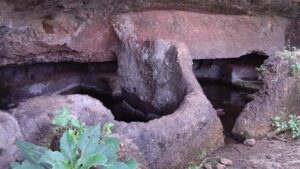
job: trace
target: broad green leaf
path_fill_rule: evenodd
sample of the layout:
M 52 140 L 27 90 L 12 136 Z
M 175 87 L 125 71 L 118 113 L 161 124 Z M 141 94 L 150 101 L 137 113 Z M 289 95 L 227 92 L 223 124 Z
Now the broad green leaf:
M 53 169 L 57 166 L 61 166 L 61 163 L 67 161 L 67 160 L 61 152 L 55 151 L 54 152 L 50 150 L 47 150 L 43 156 L 41 157 L 41 161 L 43 164 L 47 164 L 47 166 L 51 166 L 50 168 L 53 167 L 52 169 Z M 48 168 L 50 167 L 46 167 Z
M 117 158 L 117 154 L 120 148 L 120 142 L 118 138 L 108 137 L 103 137 L 101 140 L 99 145 L 98 146 L 96 151 L 99 153 L 103 154 L 110 160 L 111 160 L 115 161 Z
M 79 147 L 81 151 L 81 155 L 84 156 L 86 156 L 95 153 L 97 145 L 99 144 L 100 134 L 100 125 L 96 125 L 91 127 L 90 127 L 84 130 L 84 131 L 80 137 L 78 143 L 78 147 Z
M 43 160 L 48 162 L 46 163 L 50 165 L 49 169 L 75 169 L 71 163 L 71 162 L 66 160 L 62 153 L 57 151 L 53 152 L 51 151 L 49 151 L 44 155 Z
M 75 145 L 76 144 L 77 144 L 81 134 L 80 131 L 76 130 L 69 129 L 67 132 L 68 132 L 68 133 L 72 139 Z
M 21 165 L 21 163 L 14 161 L 16 162 L 11 162 L 10 165 L 11 168 L 14 168 L 22 166 Z
M 11 168 L 14 169 L 45 169 L 43 166 L 36 164 L 29 162 L 31 161 L 25 160 L 23 162 L 18 164 L 16 163 L 11 164 Z
M 19 140 L 18 141 L 17 139 L 16 144 L 19 148 L 24 158 L 28 160 L 33 163 L 40 164 L 42 163 L 41 159 L 42 157 L 48 149 L 47 148 L 35 145 L 34 144 Z
M 89 169 L 89 168 L 94 166 L 101 165 L 105 164 L 107 162 L 107 158 L 103 155 L 99 153 L 95 153 L 97 154 L 93 154 L 87 157 L 83 157 L 82 161 L 80 162 L 83 164 L 82 168 L 86 168 Z
M 50 169 L 77 169 L 68 162 L 64 161 L 56 161 L 58 162 L 54 163 L 53 167 Z
M 101 140 L 102 143 L 111 145 L 112 147 L 112 153 L 116 154 L 119 150 L 120 148 L 120 140 L 118 138 L 110 137 L 103 137 Z
M 70 136 L 73 140 L 74 141 L 75 141 L 77 136 L 76 135 L 76 131 L 74 130 L 70 129 L 67 131 Z
M 76 144 L 75 144 L 73 139 L 69 134 L 68 132 L 64 132 L 64 133 L 60 140 L 60 150 L 65 157 L 72 163 L 70 164 L 74 164 L 76 159 Z
M 113 162 L 112 162 L 108 164 L 107 164 L 102 168 L 105 169 L 132 169 L 128 167 L 130 166 L 128 166 L 124 163 L 115 161 Z
M 129 160 L 124 162 L 130 169 L 135 169 L 139 166 L 138 165 L 137 161 L 133 160 Z
M 66 106 L 64 106 L 62 111 L 57 114 L 54 118 L 52 122 L 52 124 L 61 126 L 65 128 L 66 128 L 68 123 L 71 118 L 71 117 L 69 113 L 69 108 Z
M 116 160 L 117 157 L 114 145 L 112 144 L 106 144 L 101 142 L 97 147 L 96 150 L 97 153 L 100 153 L 104 155 L 110 160 Z

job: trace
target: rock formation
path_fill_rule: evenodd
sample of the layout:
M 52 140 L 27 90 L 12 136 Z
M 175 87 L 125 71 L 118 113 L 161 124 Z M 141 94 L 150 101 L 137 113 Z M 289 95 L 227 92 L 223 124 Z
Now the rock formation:
M 274 2 L 254 1 L 223 2 L 213 1 L 202 1 L 192 2 L 188 0 L 177 2 L 147 0 L 138 2 L 130 0 L 119 3 L 113 0 L 107 1 L 76 1 L 76 3 L 69 1 L 17 1 L 4 1 L 0 2 L 1 14 L 0 19 L 0 65 L 39 62 L 75 61 L 80 62 L 99 62 L 115 60 L 121 45 L 113 28 L 115 15 L 133 25 L 134 31 L 139 39 L 143 41 L 148 39 L 153 40 L 157 38 L 185 42 L 189 49 L 193 59 L 238 57 L 253 51 L 261 51 L 273 56 L 278 50 L 282 50 L 288 40 L 293 46 L 298 46 L 299 32 L 294 30 L 300 29 L 297 19 L 300 4 L 294 0 Z M 269 16 L 262 10 L 267 9 L 278 16 Z M 264 15 L 244 15 L 257 12 Z M 281 15 L 287 15 L 291 18 L 286 18 Z M 167 11 L 156 10 L 163 8 Z
M 1 0 L 0 5 L 0 85 L 0 107 L 3 100 L 24 101 L 0 115 L 0 164 L 16 159 L 17 153 L 13 142 L 20 138 L 39 144 L 49 132 L 53 116 L 66 104 L 71 108 L 71 114 L 88 125 L 109 121 L 115 124 L 114 133 L 125 145 L 126 158 L 137 159 L 142 168 L 163 169 L 185 168 L 188 162 L 196 158 L 199 152 L 211 153 L 223 144 L 223 128 L 215 110 L 205 96 L 192 71 L 192 59 L 236 58 L 254 52 L 260 52 L 271 57 L 264 65 L 268 70 L 261 75 L 265 86 L 246 107 L 236 122 L 233 132 L 240 137 L 255 138 L 263 137 L 270 129 L 271 117 L 278 115 L 284 117 L 291 111 L 299 112 L 299 71 L 295 78 L 290 76 L 290 63 L 275 55 L 287 45 L 300 47 L 299 19 L 300 4 L 299 0 L 276 0 L 272 1 L 260 0 L 209 0 L 84 0 Z M 78 86 L 87 85 L 97 88 L 106 89 L 119 97 L 124 96 L 123 107 L 137 115 L 144 116 L 150 121 L 146 123 L 138 122 L 127 123 L 116 121 L 110 112 L 98 101 L 87 96 L 78 95 L 54 96 L 74 84 Z M 118 76 L 98 73 L 108 71 L 109 67 L 80 65 L 70 69 L 76 71 L 68 74 L 69 67 L 61 67 L 64 71 L 52 69 L 51 64 L 70 62 L 78 63 L 118 61 Z M 225 67 L 230 70 L 230 78 L 237 80 L 245 78 L 240 72 L 244 70 L 254 77 L 258 73 L 230 65 Z M 35 63 L 42 64 L 49 61 L 49 68 L 33 68 Z M 50 74 L 54 80 L 41 83 L 42 77 L 48 80 Z M 68 75 L 57 78 L 60 72 Z M 6 90 L 9 84 L 12 91 Z M 212 67 L 219 72 L 221 68 Z
M 8 168 L 8 163 L 14 160 L 19 157 L 19 153 L 16 145 L 14 144 L 16 140 L 21 139 L 23 139 L 23 135 L 21 133 L 18 122 L 16 120 L 12 115 L 7 112 L 4 112 L 0 111 L 0 168 L 4 169 Z
M 300 111 L 299 100 L 300 102 L 300 86 L 299 73 L 297 70 L 295 75 L 293 75 L 291 65 L 299 62 L 300 55 L 299 51 L 293 52 L 281 53 L 277 57 L 273 57 L 268 60 L 261 66 L 266 70 L 262 72 L 262 78 L 264 85 L 260 92 L 256 95 L 254 100 L 248 104 L 238 118 L 233 129 L 233 133 L 239 136 L 250 138 L 261 138 L 265 136 L 265 135 L 273 129 L 271 125 L 273 117 L 279 116 L 286 119 L 289 114 L 294 113 L 298 114 Z M 288 58 L 289 53 L 292 58 L 292 60 Z

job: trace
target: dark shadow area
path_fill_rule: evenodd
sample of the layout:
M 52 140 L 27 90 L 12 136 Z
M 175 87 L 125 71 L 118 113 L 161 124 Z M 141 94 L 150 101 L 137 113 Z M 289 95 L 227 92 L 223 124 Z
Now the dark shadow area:
M 63 93 L 61 94 L 76 94 L 87 95 L 96 99 L 102 102 L 104 106 L 111 110 L 112 114 L 114 115 L 114 119 L 118 121 L 131 122 L 147 122 L 151 119 L 148 119 L 144 116 L 141 113 L 140 115 L 134 112 L 134 109 L 133 111 L 126 109 L 124 99 L 122 95 L 116 96 L 114 96 L 110 93 L 106 93 L 102 91 L 98 91 L 94 88 L 90 88 L 82 86 L 78 86 L 78 87 L 73 88 L 70 90 Z
M 122 92 L 119 85 L 119 81 L 117 75 L 117 62 L 88 63 L 66 62 L 51 62 L 49 63 L 23 64 L 21 65 L 11 65 L 0 67 L 0 110 L 7 110 L 18 106 L 18 103 L 37 96 L 44 96 L 56 94 L 66 95 L 67 94 L 77 94 L 88 95 L 102 102 L 104 106 L 111 110 L 116 120 L 120 121 L 129 122 L 137 121 L 140 122 L 146 122 L 157 117 L 147 117 L 140 111 L 129 108 L 123 98 Z
M 194 64 L 193 69 L 198 80 L 204 92 L 208 99 L 216 110 L 220 118 L 224 128 L 225 139 L 225 143 L 235 143 L 237 139 L 232 134 L 232 130 L 236 120 L 248 102 L 249 103 L 253 98 L 253 94 L 258 91 L 262 87 L 262 83 L 259 76 L 259 68 L 268 57 L 266 55 L 258 53 L 250 53 L 252 54 L 245 55 L 239 58 L 223 59 L 194 60 Z
M 14 107 L 21 101 L 37 96 L 59 94 L 72 88 L 77 86 L 84 85 L 93 87 L 103 91 L 103 92 L 110 93 L 110 85 L 116 78 L 117 65 L 116 62 L 92 63 L 61 62 L 52 62 L 48 63 L 37 63 L 33 64 L 11 65 L 0 67 L 0 109 L 6 109 Z

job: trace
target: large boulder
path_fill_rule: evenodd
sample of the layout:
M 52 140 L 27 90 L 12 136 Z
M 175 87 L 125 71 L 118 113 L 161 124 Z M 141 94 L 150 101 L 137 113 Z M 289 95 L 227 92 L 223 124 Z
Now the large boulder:
M 0 168 L 3 169 L 8 169 L 9 162 L 11 162 L 15 160 L 19 155 L 18 150 L 15 144 L 15 141 L 19 139 L 23 139 L 18 123 L 14 117 L 10 114 L 6 112 L 0 111 Z
M 178 62 L 176 48 L 169 43 L 161 40 L 157 40 L 152 42 L 148 41 L 142 43 L 130 41 L 125 41 L 123 47 L 123 48 L 118 57 L 120 83 L 122 88 L 125 101 L 131 106 L 147 114 L 155 114 L 159 116 L 172 113 L 176 109 L 183 99 L 186 94 L 187 87 L 182 75 L 182 71 Z M 120 30 L 119 34 L 126 33 Z
M 292 113 L 296 114 L 300 114 L 300 89 L 299 70 L 291 65 L 300 64 L 300 53 L 298 49 L 297 51 L 293 52 L 287 51 L 269 59 L 261 67 L 266 70 L 262 72 L 261 77 L 264 84 L 263 89 L 256 95 L 254 100 L 246 105 L 243 111 L 238 118 L 233 129 L 233 133 L 239 136 L 249 138 L 259 138 L 263 137 L 272 130 L 271 122 L 273 117 L 279 116 L 285 119 Z
M 158 104 L 160 108 L 175 103 L 179 105 L 172 111 L 168 112 L 168 115 L 150 121 L 146 123 L 115 123 L 116 127 L 115 132 L 128 147 L 124 149 L 128 157 L 137 158 L 142 167 L 154 169 L 185 168 L 188 162 L 196 158 L 200 152 L 210 153 L 223 144 L 223 129 L 215 110 L 205 96 L 194 75 L 192 68 L 192 61 L 187 46 L 182 43 L 174 42 L 170 42 L 159 39 L 152 41 L 140 41 L 135 34 L 131 25 L 125 22 L 118 22 L 114 27 L 123 45 L 119 58 L 120 62 L 120 66 L 119 73 L 123 89 L 140 100 L 136 101 L 142 104 L 149 104 L 154 107 Z M 139 107 L 142 112 L 146 110 L 142 107 Z M 127 69 L 132 71 L 131 77 L 129 72 Z M 138 68 L 143 65 L 145 69 Z M 168 92 L 174 92 L 170 95 Z M 146 94 L 150 93 L 150 97 Z
M 142 167 L 156 169 L 183 168 L 187 166 L 187 162 L 193 160 L 200 152 L 210 153 L 223 144 L 223 139 L 222 126 L 212 106 L 205 96 L 194 75 L 192 68 L 192 60 L 190 56 L 189 50 L 185 44 L 174 41 L 170 42 L 164 40 L 158 39 L 151 41 L 141 41 L 136 34 L 133 25 L 125 19 L 115 23 L 114 28 L 122 44 L 122 48 L 118 57 L 119 65 L 119 74 L 120 82 L 123 92 L 125 101 L 135 108 L 146 114 L 155 114 L 159 116 L 166 115 L 158 119 L 152 120 L 147 123 L 132 123 L 128 124 L 120 123 L 116 124 L 116 130 L 122 141 L 130 145 L 125 151 L 128 157 L 132 157 L 136 159 L 140 162 Z
M 18 107 L 8 111 L 16 118 L 20 126 L 21 132 L 24 136 L 24 140 L 38 144 L 40 144 L 46 138 L 51 134 L 51 122 L 54 117 L 64 106 L 68 106 L 70 109 L 70 114 L 80 121 L 84 123 L 89 126 L 113 120 L 113 117 L 109 110 L 104 107 L 101 102 L 88 96 L 80 95 L 72 95 L 60 96 L 42 96 L 33 98 L 19 104 Z

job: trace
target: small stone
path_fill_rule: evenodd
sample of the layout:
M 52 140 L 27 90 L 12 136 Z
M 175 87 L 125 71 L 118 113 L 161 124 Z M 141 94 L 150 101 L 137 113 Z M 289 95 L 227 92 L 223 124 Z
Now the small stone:
M 211 165 L 212 164 L 206 163 L 203 165 L 205 169 L 213 169 Z
M 220 161 L 220 163 L 224 164 L 225 166 L 229 166 L 233 165 L 233 161 L 229 159 L 225 158 L 221 158 Z
M 218 163 L 216 167 L 218 169 L 226 169 L 226 166 L 222 164 Z
M 273 156 L 269 155 L 264 156 L 268 159 L 272 159 L 272 157 Z
M 256 144 L 256 140 L 254 139 L 246 139 L 244 142 L 244 144 L 250 146 L 254 146 Z
M 224 116 L 225 114 L 224 110 L 222 109 L 217 109 L 216 111 L 218 116 Z

